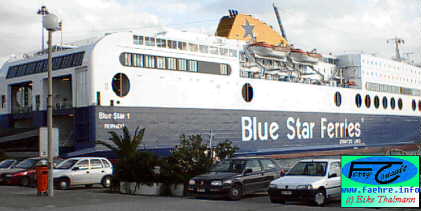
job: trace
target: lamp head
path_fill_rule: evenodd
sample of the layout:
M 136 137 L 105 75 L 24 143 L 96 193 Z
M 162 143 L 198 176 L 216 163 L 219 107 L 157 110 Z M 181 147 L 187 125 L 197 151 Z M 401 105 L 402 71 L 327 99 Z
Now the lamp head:
M 43 26 L 46 30 L 51 31 L 55 31 L 60 30 L 60 22 L 59 18 L 55 15 L 50 13 L 44 16 L 43 17 Z

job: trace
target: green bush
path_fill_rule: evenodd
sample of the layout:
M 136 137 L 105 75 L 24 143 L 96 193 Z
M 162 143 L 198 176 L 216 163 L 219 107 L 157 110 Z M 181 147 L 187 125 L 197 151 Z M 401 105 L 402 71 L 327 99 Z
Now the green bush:
M 135 155 L 127 158 L 120 159 L 117 165 L 116 170 L 116 174 L 121 181 L 131 182 L 135 182 L 139 184 L 144 184 L 151 185 L 156 182 L 159 182 L 158 172 L 154 168 L 160 165 L 159 160 L 153 153 L 147 152 L 137 152 Z
M 237 152 L 239 148 L 234 146 L 233 145 L 231 141 L 227 140 L 223 142 L 222 142 L 217 145 L 215 149 L 215 153 L 218 159 L 221 160 L 233 157 L 236 152 Z
M 0 151 L 0 161 L 4 161 L 3 160 L 7 159 L 7 158 L 6 154 L 2 151 Z

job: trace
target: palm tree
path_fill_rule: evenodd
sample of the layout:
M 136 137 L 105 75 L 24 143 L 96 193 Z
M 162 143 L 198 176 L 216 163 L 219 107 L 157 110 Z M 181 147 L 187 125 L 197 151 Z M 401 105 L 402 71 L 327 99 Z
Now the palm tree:
M 138 147 L 141 143 L 143 139 L 145 128 L 141 129 L 140 130 L 138 126 L 136 129 L 133 138 L 131 135 L 127 127 L 126 126 L 122 128 L 123 132 L 123 135 L 120 135 L 113 131 L 109 132 L 111 136 L 109 140 L 112 141 L 113 145 L 108 141 L 103 141 L 101 140 L 97 141 L 97 144 L 100 144 L 105 146 L 116 153 L 120 159 L 127 159 L 135 157 L 137 152 Z

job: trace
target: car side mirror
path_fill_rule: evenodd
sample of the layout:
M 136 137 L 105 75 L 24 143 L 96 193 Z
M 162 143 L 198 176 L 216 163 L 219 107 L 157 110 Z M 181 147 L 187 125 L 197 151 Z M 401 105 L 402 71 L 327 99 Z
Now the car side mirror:
M 329 174 L 328 178 L 331 178 L 339 176 L 336 174 L 338 173 L 331 173 L 333 174 Z
M 244 173 L 244 175 L 250 174 L 254 171 L 251 169 L 246 169 Z
M 71 171 L 76 171 L 81 169 L 79 167 L 75 167 L 71 169 L 73 170 Z

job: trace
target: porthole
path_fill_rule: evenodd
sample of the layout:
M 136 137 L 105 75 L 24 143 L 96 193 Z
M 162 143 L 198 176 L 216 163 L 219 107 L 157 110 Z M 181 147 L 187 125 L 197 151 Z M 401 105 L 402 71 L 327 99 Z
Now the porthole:
M 421 113 L 421 101 L 418 101 L 418 111 L 420 111 Z
M 371 99 L 369 95 L 366 95 L 365 98 L 365 104 L 367 108 L 370 108 L 371 104 Z
M 403 106 L 403 103 L 401 98 L 399 98 L 398 101 L 398 106 L 399 110 L 402 110 Z
M 380 105 L 379 98 L 378 96 L 375 96 L 374 101 L 374 105 L 376 109 L 378 109 Z
M 394 98 L 392 97 L 390 101 L 390 105 L 392 109 L 395 109 L 396 103 Z
M 342 100 L 340 92 L 336 92 L 334 98 L 335 105 L 338 107 L 341 106 L 341 100 Z
M 253 87 L 248 83 L 247 83 L 243 85 L 242 92 L 243 99 L 247 102 L 251 102 L 253 98 Z
M 128 78 L 125 74 L 121 73 L 119 73 L 115 75 L 112 80 L 112 89 L 117 96 L 122 97 L 127 96 L 128 92 L 129 94 L 130 86 L 130 82 Z
M 387 109 L 388 105 L 388 101 L 387 97 L 383 97 L 382 102 L 384 110 L 385 109 Z
M 416 101 L 414 100 L 412 100 L 412 110 L 415 111 L 417 106 L 416 103 Z
M 362 104 L 362 99 L 360 94 L 357 94 L 355 98 L 355 103 L 358 108 L 360 108 Z

